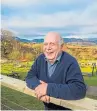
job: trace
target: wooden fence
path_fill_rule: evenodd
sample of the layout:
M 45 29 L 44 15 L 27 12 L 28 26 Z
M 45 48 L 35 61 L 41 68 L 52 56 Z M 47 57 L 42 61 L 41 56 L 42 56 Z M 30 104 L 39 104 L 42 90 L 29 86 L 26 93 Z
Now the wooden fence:
M 50 98 L 50 102 L 61 106 L 69 108 L 73 110 L 83 110 L 81 109 L 88 110 L 97 110 L 97 100 L 91 99 L 86 97 L 86 98 L 78 100 L 66 100 L 58 99 L 51 97 Z M 3 85 L 10 88 L 21 92 L 35 97 L 34 91 L 28 88 L 26 85 L 25 81 L 24 81 L 17 79 L 2 75 L 1 76 L 0 81 L 1 79 L 1 85 Z M 87 90 L 87 94 L 90 95 L 92 94 L 93 95 L 97 96 L 97 88 L 95 87 L 96 88 L 90 87 L 86 87 L 88 88 Z M 95 91 L 92 90 L 96 89 L 95 90 Z

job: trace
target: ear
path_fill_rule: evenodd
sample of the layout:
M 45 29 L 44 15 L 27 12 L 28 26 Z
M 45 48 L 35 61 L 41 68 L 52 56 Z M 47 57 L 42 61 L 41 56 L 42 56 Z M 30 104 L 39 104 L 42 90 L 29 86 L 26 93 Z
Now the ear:
M 64 44 L 62 44 L 61 46 L 61 50 L 63 48 Z

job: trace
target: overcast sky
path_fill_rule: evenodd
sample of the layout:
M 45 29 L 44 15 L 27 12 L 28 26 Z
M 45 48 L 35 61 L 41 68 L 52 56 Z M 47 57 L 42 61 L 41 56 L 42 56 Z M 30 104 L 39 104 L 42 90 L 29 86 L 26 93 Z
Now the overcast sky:
M 1 5 L 1 25 L 3 29 L 7 29 L 13 31 L 17 37 L 18 36 L 24 38 L 32 39 L 36 37 L 39 38 L 43 37 L 46 33 L 50 31 L 54 31 L 58 32 L 64 37 L 86 38 L 91 37 L 96 37 L 97 39 L 97 0 L 2 0 Z

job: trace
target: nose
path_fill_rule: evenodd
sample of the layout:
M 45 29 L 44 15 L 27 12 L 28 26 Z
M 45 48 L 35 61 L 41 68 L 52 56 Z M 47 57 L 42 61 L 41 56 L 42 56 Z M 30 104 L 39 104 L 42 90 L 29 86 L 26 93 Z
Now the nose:
M 49 43 L 47 46 L 48 51 L 49 50 L 51 50 L 51 45 Z

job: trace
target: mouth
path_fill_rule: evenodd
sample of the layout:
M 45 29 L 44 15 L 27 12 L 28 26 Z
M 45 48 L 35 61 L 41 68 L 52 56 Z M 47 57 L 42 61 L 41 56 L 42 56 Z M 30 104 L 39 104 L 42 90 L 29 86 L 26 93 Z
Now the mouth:
M 55 53 L 53 52 L 46 52 L 48 55 Z

